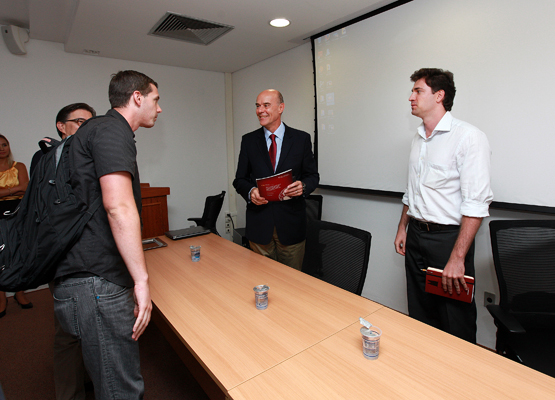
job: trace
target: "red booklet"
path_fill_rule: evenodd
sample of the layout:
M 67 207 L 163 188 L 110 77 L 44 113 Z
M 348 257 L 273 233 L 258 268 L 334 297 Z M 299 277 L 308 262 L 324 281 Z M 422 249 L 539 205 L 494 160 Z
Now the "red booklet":
M 461 293 L 458 295 L 454 288 L 452 294 L 443 290 L 442 283 L 442 276 L 443 270 L 430 267 L 426 271 L 426 277 L 425 290 L 426 292 L 458 300 L 469 303 L 471 303 L 474 295 L 474 278 L 470 276 L 465 275 L 464 278 L 469 291 L 465 291 L 461 286 Z
M 290 169 L 286 171 L 272 176 L 263 178 L 257 179 L 257 186 L 259 190 L 259 194 L 267 200 L 270 201 L 279 201 L 288 200 L 291 198 L 283 195 L 283 193 L 287 186 L 293 183 L 292 170 Z

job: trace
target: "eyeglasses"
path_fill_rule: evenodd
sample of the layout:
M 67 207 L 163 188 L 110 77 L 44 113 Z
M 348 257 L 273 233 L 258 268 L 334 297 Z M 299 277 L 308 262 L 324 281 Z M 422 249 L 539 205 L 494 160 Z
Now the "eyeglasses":
M 75 123 L 79 126 L 80 126 L 87 120 L 83 118 L 78 118 L 76 119 L 70 119 L 66 120 L 66 122 L 70 122 L 70 121 Z

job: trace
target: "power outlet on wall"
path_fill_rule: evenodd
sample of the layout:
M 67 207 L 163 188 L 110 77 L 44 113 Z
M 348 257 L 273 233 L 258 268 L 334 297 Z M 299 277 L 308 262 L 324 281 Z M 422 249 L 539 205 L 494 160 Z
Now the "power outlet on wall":
M 234 217 L 238 216 L 236 212 L 225 211 L 224 216 L 225 214 L 225 223 L 224 221 L 225 227 L 225 233 L 227 234 L 231 234 L 232 230 L 234 227 L 235 219 L 234 221 Z
M 484 307 L 491 304 L 495 304 L 496 296 L 494 293 L 486 292 L 484 292 Z

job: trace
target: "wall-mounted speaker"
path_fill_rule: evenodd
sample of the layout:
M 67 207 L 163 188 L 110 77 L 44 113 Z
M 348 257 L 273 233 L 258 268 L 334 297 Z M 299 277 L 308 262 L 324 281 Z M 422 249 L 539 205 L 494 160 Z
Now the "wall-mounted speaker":
M 18 55 L 22 55 L 26 54 L 25 44 L 29 39 L 29 34 L 27 30 L 13 25 L 1 25 L 2 36 L 6 45 L 11 53 Z

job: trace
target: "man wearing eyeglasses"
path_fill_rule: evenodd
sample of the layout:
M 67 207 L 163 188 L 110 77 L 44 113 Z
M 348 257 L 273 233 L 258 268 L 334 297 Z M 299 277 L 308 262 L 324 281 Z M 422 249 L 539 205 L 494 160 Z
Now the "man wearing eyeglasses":
M 58 320 L 54 314 L 55 337 L 54 338 L 54 376 L 56 400 L 85 400 L 86 396 L 85 373 L 85 369 L 80 342 L 77 338 L 67 333 L 62 329 Z M 73 103 L 62 108 L 58 113 L 56 117 L 56 128 L 59 135 L 62 140 L 76 133 L 80 126 L 87 120 L 97 115 L 92 107 L 85 103 Z M 41 157 L 45 154 L 41 149 L 34 154 L 31 164 L 30 171 L 32 173 Z M 88 378 L 89 386 L 92 386 Z
M 73 103 L 61 109 L 56 116 L 56 128 L 59 135 L 62 140 L 76 133 L 79 127 L 87 120 L 96 116 L 96 112 L 92 107 L 85 103 Z M 45 154 L 40 150 L 33 155 L 30 169 L 30 173 L 32 173 L 42 155 Z

